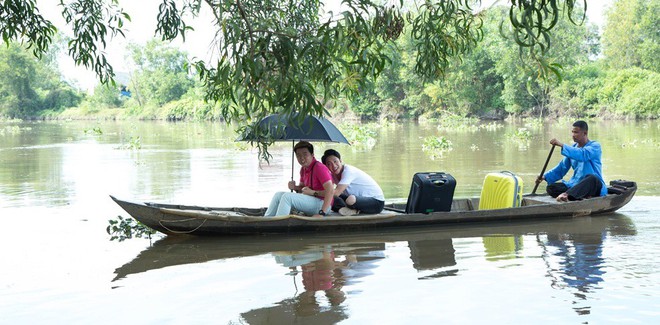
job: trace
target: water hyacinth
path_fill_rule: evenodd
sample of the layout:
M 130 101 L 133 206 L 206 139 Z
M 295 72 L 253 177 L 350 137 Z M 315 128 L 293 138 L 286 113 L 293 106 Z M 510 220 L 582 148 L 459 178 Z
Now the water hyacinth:
M 479 128 L 488 131 L 496 131 L 496 130 L 504 127 L 504 125 L 500 123 L 495 122 L 491 122 L 489 123 L 480 125 Z
M 103 132 L 101 128 L 97 126 L 90 129 L 85 129 L 83 130 L 84 134 L 101 135 L 103 134 Z
M 526 128 L 519 128 L 515 131 L 507 134 L 507 138 L 514 141 L 529 141 L 532 137 L 531 131 Z
M 437 120 L 437 129 L 440 130 L 456 131 L 469 132 L 477 132 L 479 129 L 478 122 L 480 121 L 476 118 L 470 117 L 464 117 L 453 115 L 447 115 Z
M 140 136 L 133 137 L 135 136 L 131 136 L 126 144 L 123 144 L 116 148 L 116 149 L 129 150 L 138 150 L 142 148 L 141 140 Z
M 340 125 L 340 129 L 353 148 L 359 148 L 370 149 L 374 147 L 377 142 L 376 138 L 377 134 L 376 130 L 379 126 L 375 123 L 359 124 L 352 124 L 344 123 Z
M 115 219 L 108 219 L 109 224 L 106 229 L 106 232 L 111 236 L 110 240 L 112 241 L 117 240 L 121 242 L 127 239 L 136 238 L 146 238 L 151 239 L 152 235 L 156 234 L 156 231 L 131 218 L 124 218 L 120 215 Z
M 20 133 L 21 131 L 20 127 L 18 126 L 7 126 L 3 128 L 0 128 L 0 136 L 9 135 L 16 135 Z
M 421 149 L 429 155 L 431 159 L 434 159 L 442 157 L 444 153 L 448 152 L 454 149 L 451 141 L 443 136 L 436 137 L 434 136 L 429 136 L 425 138 Z
M 534 129 L 541 129 L 544 125 L 544 120 L 541 118 L 529 118 L 531 119 L 526 119 L 525 124 L 526 127 Z

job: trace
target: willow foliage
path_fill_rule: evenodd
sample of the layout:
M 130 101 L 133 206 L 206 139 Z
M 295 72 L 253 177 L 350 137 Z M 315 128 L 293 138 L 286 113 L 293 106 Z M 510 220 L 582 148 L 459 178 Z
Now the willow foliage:
M 157 19 L 156 33 L 165 41 L 183 37 L 192 29 L 185 21 L 197 16 L 202 8 L 214 12 L 217 60 L 211 64 L 199 61 L 192 64 L 207 88 L 206 99 L 219 104 L 225 121 L 238 121 L 242 132 L 249 132 L 260 119 L 272 113 L 284 113 L 293 116 L 326 115 L 325 102 L 344 96 L 350 97 L 358 96 L 361 86 L 374 81 L 391 61 L 389 50 L 402 32 L 410 32 L 416 50 L 415 71 L 423 80 L 432 80 L 443 76 L 452 59 L 460 59 L 482 39 L 482 24 L 480 16 L 474 9 L 481 1 L 455 0 L 417 1 L 412 4 L 399 0 L 382 4 L 367 0 L 343 0 L 339 12 L 322 15 L 323 3 L 318 0 L 162 0 Z M 109 38 L 124 35 L 123 23 L 131 17 L 119 8 L 117 0 L 60 0 L 64 18 L 72 27 L 74 36 L 69 43 L 69 53 L 78 63 L 94 70 L 102 82 L 111 81 L 114 73 L 103 53 Z M 542 78 L 551 73 L 559 74 L 559 66 L 545 59 L 544 55 L 551 44 L 551 31 L 564 12 L 572 22 L 580 22 L 582 17 L 573 17 L 576 0 L 510 0 L 509 22 L 521 51 L 531 54 Z M 34 0 L 6 0 L 0 3 L 0 28 L 4 42 L 19 41 L 31 48 L 37 56 L 46 51 L 56 30 L 52 23 L 42 17 Z M 254 141 L 260 148 L 267 147 L 269 139 L 261 138 Z

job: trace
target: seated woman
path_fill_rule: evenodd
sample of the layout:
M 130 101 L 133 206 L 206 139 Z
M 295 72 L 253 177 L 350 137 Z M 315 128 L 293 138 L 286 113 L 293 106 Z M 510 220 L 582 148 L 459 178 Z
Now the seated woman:
M 375 180 L 365 172 L 353 166 L 345 164 L 341 161 L 341 157 L 340 153 L 333 149 L 327 149 L 322 157 L 322 163 L 328 167 L 333 177 L 333 182 L 337 183 L 334 193 L 335 199 L 332 209 L 345 216 L 361 213 L 374 214 L 380 213 L 384 207 L 384 195 L 382 190 Z
M 313 145 L 305 141 L 301 141 L 294 146 L 294 152 L 299 163 L 302 167 L 300 171 L 300 181 L 298 186 L 293 180 L 288 183 L 289 189 L 297 192 L 278 192 L 274 195 L 268 208 L 264 215 L 265 217 L 287 215 L 291 214 L 291 209 L 293 208 L 308 215 L 318 216 L 319 215 L 324 216 L 331 208 L 333 200 L 332 190 L 333 188 L 332 177 L 327 167 L 314 158 L 313 151 Z

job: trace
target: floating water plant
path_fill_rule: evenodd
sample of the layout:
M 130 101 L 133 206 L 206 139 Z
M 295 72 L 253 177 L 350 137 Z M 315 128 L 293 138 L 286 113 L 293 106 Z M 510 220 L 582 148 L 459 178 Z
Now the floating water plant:
M 421 149 L 429 155 L 431 159 L 435 159 L 443 156 L 443 154 L 452 150 L 453 150 L 452 143 L 451 141 L 443 136 L 435 137 L 437 136 L 429 136 L 425 138 Z
M 508 133 L 508 138 L 512 140 L 518 140 L 529 141 L 532 137 L 532 135 L 530 131 L 526 128 L 518 128 L 517 130 L 512 133 Z
M 504 125 L 500 123 L 495 122 L 491 122 L 489 123 L 480 125 L 480 129 L 483 129 L 489 131 L 496 131 L 496 130 L 504 127 Z
M 7 134 L 10 135 L 16 135 L 20 133 L 21 131 L 20 127 L 18 126 L 7 126 L 3 128 L 0 128 L 0 135 L 4 135 L 3 136 Z
M 109 219 L 109 225 L 106 229 L 106 232 L 111 236 L 110 240 L 112 241 L 116 240 L 121 241 L 128 239 L 135 238 L 141 238 L 145 237 L 151 239 L 151 236 L 156 233 L 156 231 L 135 220 L 131 218 L 126 218 L 125 220 L 122 216 L 117 216 L 117 219 Z
M 477 125 L 479 120 L 476 118 L 466 117 L 462 117 L 454 115 L 447 115 L 437 120 L 437 128 L 440 130 L 471 132 L 475 132 L 479 130 L 479 126 Z
M 128 141 L 128 143 L 120 145 L 117 149 L 134 150 L 138 150 L 142 148 L 141 141 L 141 137 L 139 136 L 135 137 L 131 136 Z
M 85 129 L 84 132 L 85 134 L 102 135 L 103 133 L 102 129 L 98 126 L 91 129 Z
M 376 138 L 377 134 L 376 130 L 379 126 L 374 123 L 369 123 L 365 124 L 342 124 L 340 128 L 342 132 L 352 146 L 365 148 L 370 149 L 374 147 L 377 141 Z

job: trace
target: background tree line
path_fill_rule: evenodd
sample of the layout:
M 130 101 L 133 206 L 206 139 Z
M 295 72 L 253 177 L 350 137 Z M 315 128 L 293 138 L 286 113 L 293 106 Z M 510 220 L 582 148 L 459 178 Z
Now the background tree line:
M 82 101 L 82 94 L 62 80 L 57 64 L 55 51 L 50 52 L 40 60 L 18 45 L 11 44 L 5 47 L 0 47 L 0 116 L 15 118 L 35 117 L 50 112 L 60 112 L 67 108 L 76 106 Z
M 554 31 L 548 59 L 561 64 L 563 80 L 544 80 L 522 63 L 526 58 L 519 51 L 509 32 L 500 23 L 508 13 L 505 7 L 495 7 L 484 12 L 484 39 L 461 60 L 453 63 L 443 78 L 425 84 L 413 74 L 411 56 L 403 55 L 387 69 L 378 81 L 371 88 L 363 90 L 363 99 L 342 104 L 364 118 L 387 117 L 434 117 L 448 113 L 461 116 L 502 117 L 510 114 L 530 116 L 561 115 L 650 118 L 660 117 L 660 71 L 658 67 L 660 60 L 660 0 L 635 0 L 631 1 L 616 1 L 608 12 L 602 38 L 598 35 L 596 27 L 586 23 L 579 26 L 561 19 Z M 409 54 L 412 50 L 409 40 L 404 37 L 397 43 Z
M 605 28 L 600 38 L 594 25 L 586 24 L 576 25 L 562 19 L 554 29 L 547 59 L 561 65 L 562 80 L 542 78 L 524 62 L 531 59 L 516 46 L 510 27 L 501 23 L 508 14 L 507 8 L 498 6 L 482 11 L 484 37 L 470 52 L 450 63 L 443 76 L 434 80 L 422 80 L 415 73 L 415 47 L 409 33 L 402 33 L 396 44 L 402 51 L 391 51 L 391 62 L 374 83 L 361 84 L 358 98 L 336 100 L 328 109 L 334 114 L 353 113 L 363 119 L 386 119 L 437 117 L 446 114 L 492 118 L 500 118 L 510 115 L 533 116 L 560 115 L 649 118 L 660 118 L 660 22 L 660 0 L 617 0 L 607 13 Z M 212 120 L 221 118 L 220 103 L 209 104 L 204 101 L 204 89 L 197 75 L 185 64 L 188 60 L 185 52 L 155 40 L 143 45 L 131 45 L 128 58 L 135 67 L 120 84 L 96 86 L 92 95 L 83 93 L 63 82 L 56 63 L 57 48 L 52 49 L 42 60 L 35 59 L 31 53 L 15 45 L 0 48 L 0 115 L 15 118 L 100 115 L 121 118 L 131 116 L 148 119 L 187 119 Z M 130 97 L 120 95 L 119 88 L 123 85 L 132 92 Z

